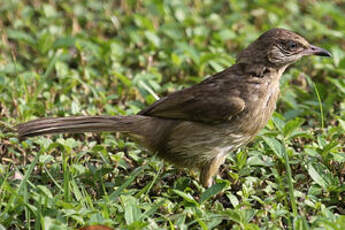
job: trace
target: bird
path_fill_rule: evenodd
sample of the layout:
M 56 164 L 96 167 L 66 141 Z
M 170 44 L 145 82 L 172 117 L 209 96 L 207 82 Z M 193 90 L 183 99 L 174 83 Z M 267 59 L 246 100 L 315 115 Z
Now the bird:
M 38 119 L 17 125 L 18 138 L 24 138 L 46 134 L 61 133 L 103 132 L 121 132 L 154 154 L 178 167 L 196 169 L 200 171 L 199 181 L 206 189 L 214 185 L 214 178 L 218 173 L 219 168 L 224 162 L 228 154 L 249 143 L 266 124 L 273 114 L 280 93 L 279 80 L 287 67 L 303 57 L 313 55 L 331 57 L 331 52 L 311 44 L 302 36 L 289 30 L 280 28 L 274 28 L 265 32 L 246 48 L 237 55 L 235 64 L 190 87 L 172 93 L 158 100 L 135 115 L 121 116 L 123 115 L 113 116 L 102 115 L 94 116 L 76 116 L 45 118 Z

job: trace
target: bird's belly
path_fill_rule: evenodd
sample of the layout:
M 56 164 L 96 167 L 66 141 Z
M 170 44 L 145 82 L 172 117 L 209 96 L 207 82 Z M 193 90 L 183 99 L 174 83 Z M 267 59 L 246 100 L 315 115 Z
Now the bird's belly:
M 250 141 L 251 137 L 237 132 L 233 129 L 233 125 L 230 123 L 214 125 L 208 125 L 192 122 L 181 122 L 172 132 L 166 145 L 165 151 L 160 154 L 158 153 L 161 157 L 181 167 L 193 167 L 197 168 L 213 159 L 219 154 L 224 155 L 239 148 Z

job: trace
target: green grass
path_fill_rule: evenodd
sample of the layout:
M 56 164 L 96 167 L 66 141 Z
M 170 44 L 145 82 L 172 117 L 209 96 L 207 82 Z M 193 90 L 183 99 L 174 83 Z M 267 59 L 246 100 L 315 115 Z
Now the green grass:
M 196 0 L 176 1 L 95 1 L 29 1 L 8 0 L 0 2 L 0 229 L 74 229 L 91 224 L 101 224 L 123 229 L 345 229 L 345 135 L 345 4 L 344 0 L 330 1 L 302 1 L 286 0 L 283 5 L 278 1 L 226 1 Z M 194 84 L 208 76 L 233 64 L 237 53 L 265 31 L 274 27 L 283 27 L 300 33 L 312 43 L 332 51 L 333 59 L 314 57 L 304 59 L 290 68 L 281 79 L 281 97 L 274 117 L 253 143 L 228 157 L 214 186 L 206 190 L 199 185 L 196 171 L 178 169 L 154 157 L 131 141 L 111 133 L 64 135 L 31 138 L 23 141 L 17 139 L 14 128 L 17 123 L 40 117 L 55 116 L 109 114 L 134 114 L 155 101 L 157 97 Z

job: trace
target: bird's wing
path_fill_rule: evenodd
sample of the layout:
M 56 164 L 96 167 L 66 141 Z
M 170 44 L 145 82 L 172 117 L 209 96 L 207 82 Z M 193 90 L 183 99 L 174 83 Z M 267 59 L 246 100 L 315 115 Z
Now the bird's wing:
M 192 87 L 173 93 L 166 97 L 160 99 L 150 106 L 140 112 L 139 115 L 154 116 L 164 118 L 186 120 L 208 123 L 214 123 L 223 122 L 231 119 L 235 115 L 244 110 L 245 106 L 245 102 L 239 95 L 239 90 L 231 87 L 232 86 L 223 87 L 225 83 L 223 82 L 215 81 L 215 79 L 208 80 Z

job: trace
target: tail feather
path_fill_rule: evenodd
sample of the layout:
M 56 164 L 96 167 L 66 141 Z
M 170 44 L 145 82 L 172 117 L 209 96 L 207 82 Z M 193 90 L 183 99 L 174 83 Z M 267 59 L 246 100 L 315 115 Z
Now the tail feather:
M 17 129 L 19 138 L 23 138 L 47 134 L 60 133 L 71 133 L 94 132 L 109 131 L 130 132 L 136 127 L 134 122 L 140 121 L 143 116 L 70 116 L 72 117 L 51 118 L 47 118 L 39 119 L 31 121 L 17 125 Z

